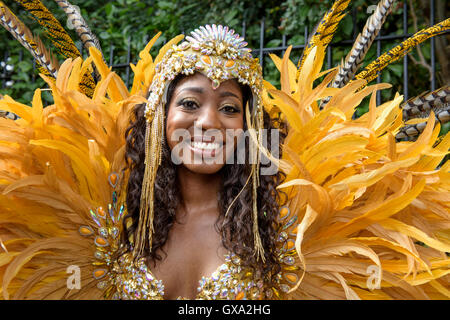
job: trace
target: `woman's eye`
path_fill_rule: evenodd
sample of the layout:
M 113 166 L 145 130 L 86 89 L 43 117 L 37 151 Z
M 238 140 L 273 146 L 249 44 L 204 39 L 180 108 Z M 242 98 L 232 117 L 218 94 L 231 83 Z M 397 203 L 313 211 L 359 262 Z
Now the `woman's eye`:
M 195 101 L 191 100 L 182 100 L 179 104 L 185 108 L 188 109 L 196 109 L 194 108 L 198 107 L 198 105 Z
M 231 105 L 227 105 L 223 107 L 222 110 L 227 113 L 238 113 L 239 111 L 240 110 L 236 107 Z

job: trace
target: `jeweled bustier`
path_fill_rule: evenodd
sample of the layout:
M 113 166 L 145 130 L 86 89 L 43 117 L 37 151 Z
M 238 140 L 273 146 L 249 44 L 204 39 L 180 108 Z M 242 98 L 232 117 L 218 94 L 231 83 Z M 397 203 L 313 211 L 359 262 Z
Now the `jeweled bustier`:
M 163 299 L 164 293 L 164 286 L 161 280 L 156 279 L 142 258 L 134 262 L 130 253 L 117 254 L 120 246 L 119 239 L 125 209 L 123 205 L 118 206 L 118 195 L 113 191 L 112 200 L 105 211 L 102 206 L 90 211 L 94 227 L 88 226 L 80 227 L 79 232 L 84 236 L 93 238 L 93 244 L 96 248 L 93 259 L 94 270 L 93 277 L 98 280 L 97 288 L 104 291 L 104 298 L 109 299 Z M 235 253 L 230 253 L 225 256 L 225 262 L 220 266 L 208 277 L 202 277 L 198 284 L 196 299 L 229 299 L 233 300 L 280 299 L 297 283 L 299 267 L 296 261 L 298 257 L 295 250 L 296 222 L 296 216 L 291 214 L 287 206 L 280 209 L 279 220 L 280 224 L 277 241 L 277 256 L 282 270 L 274 276 L 275 282 L 270 286 L 266 285 L 260 273 L 251 267 L 243 266 L 239 257 Z M 110 176 L 110 184 L 115 186 L 115 173 Z
M 202 277 L 198 284 L 196 299 L 206 300 L 225 299 L 239 300 L 244 299 L 252 300 L 264 298 L 264 286 L 260 274 L 249 268 L 242 267 L 239 258 L 233 254 L 227 254 L 225 257 L 226 262 L 221 265 L 208 277 Z M 141 259 L 133 264 L 131 254 L 127 253 L 118 259 L 111 283 L 116 289 L 110 298 L 115 299 L 163 299 L 164 293 L 164 286 L 161 280 L 156 279 L 145 263 L 145 259 Z M 186 299 L 183 297 L 178 297 L 178 299 Z

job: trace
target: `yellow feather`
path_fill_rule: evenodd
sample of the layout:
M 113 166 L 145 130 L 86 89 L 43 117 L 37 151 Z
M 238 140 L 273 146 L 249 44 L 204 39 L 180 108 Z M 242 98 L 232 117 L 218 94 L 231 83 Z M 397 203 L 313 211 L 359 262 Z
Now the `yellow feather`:
M 303 271 L 302 275 L 295 286 L 290 289 L 290 293 L 291 292 L 295 291 L 301 284 L 306 272 L 306 266 L 304 257 L 302 253 L 301 247 L 303 239 L 304 233 L 309 226 L 313 223 L 317 216 L 317 213 L 308 205 L 307 205 L 305 214 L 302 221 L 297 228 L 297 234 L 295 244 L 296 251 L 299 257 L 303 267 Z
M 290 97 L 283 92 L 282 91 L 268 90 L 269 94 L 270 94 L 275 98 L 271 102 L 277 105 L 278 108 L 285 114 L 288 119 L 289 117 L 289 122 L 292 128 L 300 132 L 302 127 L 303 120 L 300 117 L 297 110 L 298 107 L 296 102 Z
M 153 77 L 154 73 L 154 65 L 153 60 L 150 54 L 151 49 L 161 34 L 159 31 L 149 42 L 143 50 L 139 54 L 140 59 L 136 65 L 130 65 L 132 69 L 135 76 L 133 82 L 130 92 L 132 95 L 140 92 L 143 94 L 147 91 Z
M 9 263 L 13 258 L 19 254 L 19 252 L 3 252 L 5 253 L 0 253 L 0 267 L 5 265 Z
M 441 285 L 438 281 L 434 280 L 432 280 L 428 283 L 446 297 L 450 299 L 450 290 Z
M 413 201 L 423 189 L 426 181 L 422 180 L 414 186 L 410 190 L 406 192 L 402 189 L 388 199 L 381 205 L 337 227 L 328 229 L 325 235 L 334 237 L 349 235 L 354 232 L 363 228 L 377 221 L 381 224 L 386 219 L 400 211 Z M 406 179 L 404 186 L 408 186 L 408 182 Z
M 422 231 L 412 226 L 406 224 L 400 221 L 393 219 L 388 219 L 380 222 L 384 227 L 388 229 L 397 231 L 416 239 L 435 249 L 439 250 L 443 252 L 450 252 L 450 243 L 447 244 L 432 238 L 426 234 Z
M 382 246 L 403 254 L 408 257 L 409 256 L 413 257 L 418 263 L 420 263 L 427 272 L 431 272 L 429 266 L 416 254 L 410 250 L 392 241 L 385 239 L 377 237 L 355 237 L 350 239 L 367 245 Z
M 81 75 L 82 75 L 80 71 L 82 62 L 83 62 L 81 57 L 77 57 L 73 62 L 73 64 L 71 67 L 71 72 L 69 77 L 68 78 L 67 86 L 67 90 L 78 90 L 79 88 L 80 81 Z M 66 86 L 63 87 L 66 88 Z
M 98 197 L 98 193 L 97 186 L 94 173 L 87 163 L 84 157 L 88 152 L 79 149 L 72 145 L 72 144 L 61 141 L 49 140 L 31 140 L 30 144 L 49 148 L 53 149 L 58 150 L 69 156 L 73 164 L 73 168 L 76 175 L 81 185 L 81 194 L 88 199 L 95 199 Z
M 114 102 L 118 102 L 128 97 L 128 92 L 124 87 L 123 83 L 118 76 L 112 75 L 113 79 L 110 86 L 109 85 L 107 91 L 109 96 Z M 102 79 L 106 79 L 106 78 L 111 72 L 111 71 L 103 60 L 103 57 L 100 51 L 94 47 L 89 47 L 89 51 L 95 65 L 100 74 Z
M 29 124 L 32 120 L 31 108 L 23 104 L 19 103 L 15 101 L 10 97 L 6 95 L 6 96 L 3 97 L 5 98 L 0 100 L 0 109 L 6 111 L 13 113 L 17 115 L 24 121 Z
M 4 291 L 3 292 L 3 298 L 7 300 L 9 299 L 8 287 L 11 281 L 17 274 L 20 270 L 20 268 L 36 256 L 42 254 L 49 254 L 53 253 L 49 251 L 37 251 L 19 260 L 17 260 L 18 262 L 15 260 L 9 265 L 4 274 L 3 277 L 2 287 Z M 22 256 L 24 254 L 22 253 L 21 253 L 18 258 Z

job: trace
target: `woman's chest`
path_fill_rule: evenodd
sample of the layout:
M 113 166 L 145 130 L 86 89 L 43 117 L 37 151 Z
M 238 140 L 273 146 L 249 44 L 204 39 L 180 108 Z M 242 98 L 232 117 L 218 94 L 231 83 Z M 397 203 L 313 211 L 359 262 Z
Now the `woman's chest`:
M 210 277 L 221 268 L 223 269 L 226 264 L 226 251 L 217 240 L 205 237 L 203 241 L 188 239 L 168 243 L 164 250 L 161 260 L 147 262 L 148 266 L 155 278 L 161 280 L 164 285 L 164 299 L 175 299 L 180 296 L 191 299 L 195 299 L 198 294 L 202 278 Z
M 243 267 L 240 258 L 234 254 L 230 254 L 223 246 L 219 233 L 211 227 L 204 225 L 201 229 L 198 224 L 191 228 L 187 225 L 175 225 L 165 244 L 158 253 L 162 259 L 156 260 L 141 259 L 135 264 L 130 266 L 126 256 L 119 262 L 121 270 L 127 270 L 116 278 L 119 290 L 119 296 L 123 299 L 234 299 L 259 299 L 263 297 L 264 287 L 261 275 L 252 268 Z
M 176 291 L 170 292 L 166 295 L 166 287 L 164 281 L 157 278 L 147 266 L 145 259 L 141 259 L 133 263 L 129 254 L 125 254 L 118 260 L 119 270 L 124 270 L 114 276 L 114 286 L 117 290 L 112 297 L 114 299 L 141 299 L 145 300 L 166 299 L 176 299 L 227 300 L 239 300 L 243 299 L 248 300 L 262 299 L 266 298 L 265 294 L 266 288 L 260 274 L 252 268 L 241 266 L 241 259 L 234 254 L 225 254 L 225 262 L 208 276 L 202 276 L 197 285 L 196 294 L 176 294 Z M 180 277 L 180 285 L 185 281 Z M 173 280 L 178 276 L 172 274 Z

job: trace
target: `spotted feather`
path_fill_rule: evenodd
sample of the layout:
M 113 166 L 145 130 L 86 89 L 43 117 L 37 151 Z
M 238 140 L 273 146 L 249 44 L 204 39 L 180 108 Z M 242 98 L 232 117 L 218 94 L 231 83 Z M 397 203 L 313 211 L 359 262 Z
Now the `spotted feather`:
M 360 73 L 356 75 L 355 79 L 363 79 L 369 82 L 376 78 L 380 72 L 382 70 L 388 65 L 404 56 L 416 46 L 422 42 L 430 38 L 440 34 L 450 29 L 450 18 L 449 18 L 431 27 L 422 30 L 416 33 L 412 36 L 382 55 L 374 61 L 365 67 Z
M 301 72 L 299 70 L 301 69 L 306 58 L 314 46 L 319 42 L 326 47 L 330 43 L 337 28 L 339 23 L 345 15 L 344 11 L 348 6 L 350 0 L 338 0 L 334 2 L 332 7 L 324 16 L 318 25 L 315 32 L 311 37 L 308 43 L 303 52 L 302 56 L 298 63 L 297 78 Z

